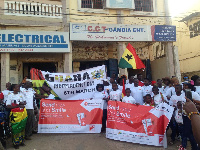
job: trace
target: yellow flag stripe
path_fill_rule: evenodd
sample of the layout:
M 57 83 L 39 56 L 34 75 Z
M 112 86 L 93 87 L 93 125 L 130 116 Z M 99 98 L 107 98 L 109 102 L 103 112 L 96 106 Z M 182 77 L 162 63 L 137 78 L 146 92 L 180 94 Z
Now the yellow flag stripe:
M 11 123 L 15 123 L 20 122 L 27 117 L 27 112 L 25 108 L 23 112 L 13 112 L 12 111 L 10 115 L 12 115 L 12 112 L 13 114 L 14 118 L 14 122 L 12 119 Z
M 134 57 L 132 53 L 126 48 L 123 55 L 122 54 L 122 58 L 123 58 L 134 68 L 132 69 L 137 69 L 136 66 L 136 62 Z M 133 57 L 130 58 L 133 58 L 128 61 L 128 58 L 126 57 L 128 55 Z

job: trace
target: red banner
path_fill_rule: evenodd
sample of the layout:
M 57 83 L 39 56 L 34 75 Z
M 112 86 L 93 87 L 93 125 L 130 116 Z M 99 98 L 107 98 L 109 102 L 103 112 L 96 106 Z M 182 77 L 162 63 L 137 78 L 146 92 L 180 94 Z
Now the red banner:
M 49 100 L 43 99 L 41 100 L 40 111 L 39 122 L 38 129 L 39 133 L 100 133 L 101 131 L 102 124 L 103 106 L 103 101 L 101 100 Z
M 163 146 L 163 141 L 166 128 L 171 118 L 173 111 L 173 107 L 172 107 L 165 103 L 162 103 L 154 108 L 155 107 L 141 105 L 137 106 L 133 104 L 124 103 L 122 102 L 110 101 L 109 100 L 108 105 L 107 125 L 106 136 L 107 138 L 117 140 L 135 143 L 136 143 L 159 146 Z

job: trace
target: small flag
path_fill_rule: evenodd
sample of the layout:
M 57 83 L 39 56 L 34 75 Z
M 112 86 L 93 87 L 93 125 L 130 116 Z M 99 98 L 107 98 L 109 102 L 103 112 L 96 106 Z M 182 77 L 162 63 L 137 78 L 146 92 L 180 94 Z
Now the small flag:
M 122 95 L 122 99 L 125 95 L 126 97 L 125 89 L 124 78 L 123 80 L 123 84 Z
M 139 69 L 146 68 L 145 66 L 136 53 L 136 52 L 132 45 L 129 43 L 127 46 L 127 47 L 124 52 L 120 60 L 119 65 L 120 68 L 128 68 Z

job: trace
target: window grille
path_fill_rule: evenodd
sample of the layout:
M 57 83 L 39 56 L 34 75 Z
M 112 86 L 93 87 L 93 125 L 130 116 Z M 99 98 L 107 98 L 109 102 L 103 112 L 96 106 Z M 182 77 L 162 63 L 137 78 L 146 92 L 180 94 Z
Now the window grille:
M 153 12 L 153 0 L 135 0 L 135 11 L 142 11 L 149 12 Z
M 88 8 L 99 9 L 103 9 L 104 0 L 81 0 L 81 8 Z
M 62 17 L 62 6 L 54 5 L 39 3 L 34 3 L 22 2 L 10 1 L 6 1 L 5 4 L 5 13 L 8 15 L 18 15 L 33 16 L 50 17 Z

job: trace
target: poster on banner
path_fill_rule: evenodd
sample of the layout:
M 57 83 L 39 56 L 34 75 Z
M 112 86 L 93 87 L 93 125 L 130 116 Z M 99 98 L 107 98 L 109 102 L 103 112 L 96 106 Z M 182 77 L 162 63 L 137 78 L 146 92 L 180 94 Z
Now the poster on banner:
M 159 146 L 163 146 L 164 135 L 168 124 L 172 116 L 174 108 L 165 103 L 162 103 L 154 108 L 155 107 L 149 106 L 145 106 L 141 105 L 137 106 L 133 104 L 129 104 L 121 102 L 110 101 L 109 100 L 108 105 L 107 123 L 106 136 L 107 138 L 116 140 L 129 142 L 150 145 Z
M 102 124 L 103 108 L 103 102 L 101 99 L 85 100 L 61 100 L 63 101 L 57 100 L 50 100 L 42 99 L 41 102 L 39 119 L 38 130 L 39 133 L 100 133 L 101 131 Z
M 43 87 L 45 83 L 51 90 L 51 94 L 52 94 L 57 98 L 55 99 L 68 100 L 73 100 L 88 99 L 92 98 L 93 94 L 96 90 L 96 85 L 102 83 L 102 80 L 106 78 L 105 65 L 101 66 L 100 66 L 92 68 L 77 72 L 73 73 L 52 73 L 43 71 L 39 71 L 36 69 L 32 69 L 31 72 L 31 78 L 33 81 L 33 87 L 39 90 Z

